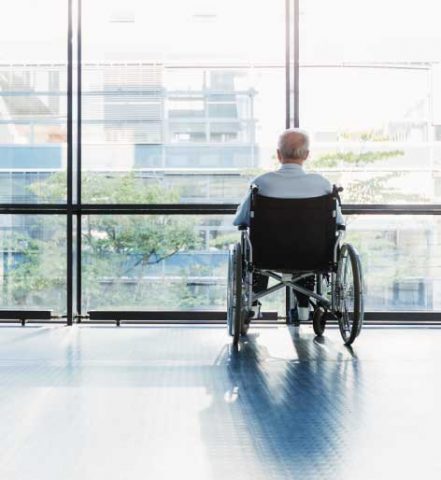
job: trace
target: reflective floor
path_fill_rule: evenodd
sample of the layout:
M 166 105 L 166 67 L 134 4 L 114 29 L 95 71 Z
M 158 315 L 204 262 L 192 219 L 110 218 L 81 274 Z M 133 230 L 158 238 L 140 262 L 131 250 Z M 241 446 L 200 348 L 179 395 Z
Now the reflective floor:
M 0 327 L 0 480 L 141 479 L 339 479 L 441 479 L 440 429 L 441 425 L 441 328 L 366 328 L 352 350 L 343 347 L 337 331 L 332 329 L 322 341 L 316 341 L 310 327 L 302 327 L 301 332 L 283 327 L 254 327 L 239 353 L 232 352 L 224 328 L 218 327 L 38 327 Z

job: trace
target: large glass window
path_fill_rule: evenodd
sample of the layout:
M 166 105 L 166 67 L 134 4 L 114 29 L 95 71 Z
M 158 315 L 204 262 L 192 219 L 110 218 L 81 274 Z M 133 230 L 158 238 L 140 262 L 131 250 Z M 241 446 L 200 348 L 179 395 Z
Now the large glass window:
M 51 180 L 54 190 L 50 201 L 65 202 L 66 190 L 66 83 L 67 1 L 53 0 L 34 1 L 30 0 L 19 0 L 9 3 L 3 10 L 0 19 L 0 42 L 2 46 L 0 56 L 0 203 L 42 203 L 47 200 L 42 183 Z
M 278 134 L 284 128 L 288 105 L 293 115 L 294 88 L 287 97 L 286 83 L 293 84 L 294 0 L 289 1 L 291 33 L 286 44 L 286 1 L 165 0 L 154 5 L 142 0 L 95 0 L 82 2 L 81 35 L 76 29 L 77 0 L 15 0 L 0 18 L 0 226 L 0 293 L 3 307 L 41 307 L 66 312 L 66 293 L 74 297 L 76 254 L 81 254 L 82 311 L 112 307 L 120 309 L 225 309 L 227 249 L 238 237 L 230 215 L 200 214 L 207 204 L 235 204 L 244 194 L 249 178 L 277 166 L 275 151 Z M 430 214 L 441 200 L 441 36 L 438 25 L 438 2 L 423 0 L 417 6 L 403 1 L 300 0 L 300 73 L 299 96 L 300 125 L 311 133 L 311 157 L 305 166 L 344 186 L 343 202 L 354 204 L 426 204 Z M 352 215 L 348 217 L 348 238 L 360 251 L 366 276 L 366 311 L 438 311 L 440 221 L 436 215 Z M 77 101 L 81 103 L 82 203 L 75 205 L 77 153 Z M 67 124 L 72 119 L 72 186 L 74 205 L 67 205 Z M 134 205 L 185 204 L 186 214 L 165 209 L 159 214 L 135 213 Z M 72 66 L 67 57 L 68 7 L 72 7 Z M 66 227 L 78 216 L 82 220 L 81 251 L 77 251 L 75 223 L 72 233 Z M 285 313 L 282 294 L 264 302 L 265 308 Z M 78 98 L 75 59 L 81 58 L 82 87 Z M 117 215 L 113 207 L 120 204 L 133 205 L 128 215 Z M 67 92 L 69 66 L 73 68 L 72 89 Z M 71 102 L 73 118 L 67 119 L 68 96 Z M 68 282 L 66 266 L 70 263 L 74 273 Z M 289 44 L 289 70 L 284 67 Z

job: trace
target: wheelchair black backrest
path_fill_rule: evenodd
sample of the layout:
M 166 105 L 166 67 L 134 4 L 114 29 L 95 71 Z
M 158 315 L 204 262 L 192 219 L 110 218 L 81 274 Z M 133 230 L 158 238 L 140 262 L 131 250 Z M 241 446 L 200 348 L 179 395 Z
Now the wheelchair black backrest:
M 338 192 L 318 197 L 302 199 L 288 199 L 272 198 L 259 195 L 255 186 L 252 190 L 251 204 L 250 237 L 253 250 L 253 265 L 257 268 L 284 272 L 301 271 L 313 271 L 330 272 L 334 267 L 334 251 L 337 230 L 336 219 L 336 207 L 338 199 Z

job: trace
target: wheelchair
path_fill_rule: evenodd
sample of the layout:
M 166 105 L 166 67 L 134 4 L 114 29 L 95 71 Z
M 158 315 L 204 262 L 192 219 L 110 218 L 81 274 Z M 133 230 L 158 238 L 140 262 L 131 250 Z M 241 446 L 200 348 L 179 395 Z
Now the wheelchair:
M 307 295 L 312 309 L 312 323 L 316 336 L 322 336 L 328 321 L 337 322 L 345 345 L 350 346 L 361 332 L 364 314 L 362 269 L 358 253 L 350 243 L 342 243 L 346 227 L 337 224 L 337 205 L 341 203 L 339 193 L 344 189 L 335 186 L 330 194 L 318 197 L 302 199 L 285 199 L 266 197 L 258 194 L 258 186 L 251 186 L 250 226 L 238 226 L 241 233 L 240 241 L 230 247 L 228 267 L 227 302 L 227 320 L 228 332 L 233 338 L 233 345 L 237 346 L 241 337 L 246 335 L 253 315 L 253 302 L 288 286 L 292 291 Z M 256 273 L 276 280 L 276 284 L 258 293 L 253 293 L 253 277 Z M 304 287 L 304 279 L 313 277 L 315 286 L 311 289 Z

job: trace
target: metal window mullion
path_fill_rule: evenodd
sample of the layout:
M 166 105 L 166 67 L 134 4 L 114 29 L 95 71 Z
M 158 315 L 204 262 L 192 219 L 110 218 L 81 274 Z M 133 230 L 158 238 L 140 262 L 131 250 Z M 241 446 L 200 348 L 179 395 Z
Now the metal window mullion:
M 299 31 L 300 27 L 299 14 L 299 0 L 294 0 L 293 15 L 293 30 L 294 34 L 293 43 L 293 112 L 294 116 L 293 120 L 294 126 L 297 129 L 300 125 L 299 95 L 300 92 L 299 87 L 299 57 L 300 53 L 299 46 Z
M 286 84 L 286 128 L 290 128 L 292 126 L 291 121 L 291 102 L 293 101 L 291 97 L 291 47 L 290 49 L 291 41 L 291 10 L 290 5 L 293 0 L 286 0 L 286 9 L 285 13 L 286 17 Z M 289 323 L 290 313 L 294 305 L 292 301 L 292 293 L 290 287 L 286 285 L 285 290 L 285 310 L 286 322 Z M 294 29 L 295 31 L 295 25 L 293 25 Z
M 291 89 L 290 82 L 291 84 L 290 74 L 290 54 L 290 39 L 291 35 L 290 20 L 290 4 L 291 0 L 285 0 L 285 109 L 286 113 L 285 124 L 285 128 L 290 128 L 291 118 L 290 120 L 291 112 L 290 106 L 291 102 Z
M 67 208 L 66 229 L 66 242 L 67 256 L 66 281 L 67 287 L 66 296 L 66 306 L 67 324 L 72 326 L 73 318 L 73 234 L 72 225 L 73 221 L 72 208 L 73 166 L 73 72 L 73 0 L 68 0 L 68 22 L 67 45 L 67 197 L 66 202 Z
M 82 304 L 82 216 L 81 212 L 82 198 L 82 0 L 77 0 L 77 90 L 77 150 L 76 164 L 77 170 L 76 174 L 77 186 L 77 193 L 76 197 L 78 209 L 76 219 L 77 219 L 76 226 L 76 314 L 81 316 Z
M 0 204 L 0 215 L 16 214 L 21 215 L 31 214 L 40 215 L 66 215 L 70 213 L 74 215 L 105 214 L 116 214 L 175 215 L 227 215 L 236 213 L 237 204 L 167 204 L 84 204 L 80 205 L 72 204 L 46 204 L 30 203 L 28 204 Z M 385 215 L 392 216 L 399 215 L 422 216 L 441 216 L 441 204 L 342 204 L 342 213 L 348 215 Z

